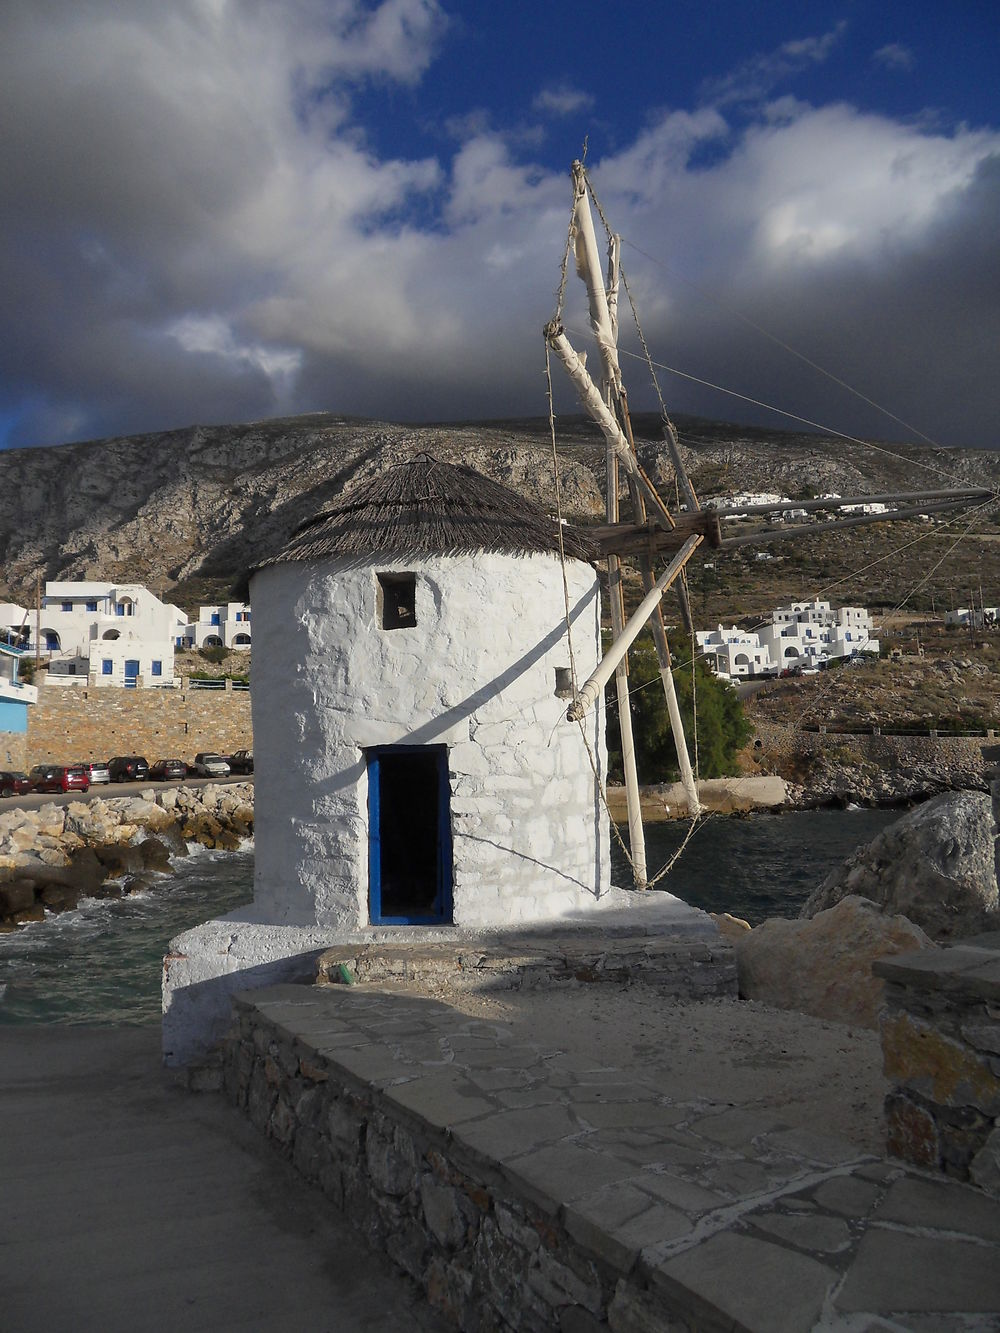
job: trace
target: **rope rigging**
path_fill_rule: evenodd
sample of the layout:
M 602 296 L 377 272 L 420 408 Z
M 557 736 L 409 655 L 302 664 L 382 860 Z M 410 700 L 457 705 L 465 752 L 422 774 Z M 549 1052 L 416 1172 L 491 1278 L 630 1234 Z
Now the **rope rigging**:
M 677 434 L 667 410 L 657 375 L 658 370 L 689 380 L 954 483 L 955 479 L 944 467 L 916 459 L 654 360 L 641 325 L 632 291 L 620 261 L 621 238 L 613 233 L 583 164 L 573 166 L 574 200 L 562 260 L 554 317 L 545 327 L 547 392 L 557 517 L 563 523 L 550 352 L 557 351 L 585 407 L 605 436 L 607 451 L 607 508 L 610 539 L 603 545 L 608 561 L 614 642 L 605 655 L 605 666 L 580 687 L 572 643 L 568 586 L 561 530 L 559 544 L 574 701 L 566 715 L 578 725 L 613 834 L 632 869 L 637 888 L 653 887 L 673 867 L 697 829 L 706 822 L 696 793 L 700 775 L 697 712 L 697 648 L 685 565 L 697 546 L 710 531 L 684 467 Z M 619 548 L 636 550 L 646 596 L 637 614 L 649 618 L 692 820 L 681 845 L 653 876 L 647 879 L 641 817 L 631 741 L 631 696 L 657 681 L 629 685 L 626 679 L 628 647 L 635 635 L 636 615 L 625 627 L 621 579 L 613 536 L 620 531 L 646 535 L 645 551 L 641 541 Z M 691 518 L 674 518 L 637 461 L 625 386 L 620 372 L 620 355 L 644 361 L 658 403 L 664 438 L 673 463 L 673 482 L 678 512 L 686 507 Z M 584 726 L 585 698 L 592 697 L 613 669 L 615 673 L 629 811 L 630 838 L 628 848 L 608 805 L 598 761 Z M 591 335 L 596 339 L 603 369 L 602 390 L 597 389 L 566 335 L 581 335 L 563 324 L 571 252 L 575 253 L 577 271 L 588 289 Z M 982 517 L 1000 504 L 1000 491 L 983 489 L 880 497 L 894 502 L 938 500 L 926 509 L 943 510 L 981 499 L 963 532 L 897 605 L 901 607 L 925 584 Z M 657 596 L 672 584 L 676 587 L 689 643 L 688 661 L 672 663 Z M 753 321 L 733 311 L 748 326 L 933 446 L 934 441 Z M 691 667 L 693 766 L 690 761 L 674 693 L 672 670 Z M 625 289 L 641 354 L 618 348 L 618 283 Z M 827 590 L 855 578 L 938 533 L 925 533 L 829 585 Z M 606 280 L 597 263 L 590 204 L 594 205 L 605 231 L 609 260 Z M 666 573 L 654 582 L 651 561 L 654 550 L 676 550 L 687 532 L 694 533 Z M 618 467 L 622 468 L 632 507 L 633 525 L 622 524 L 618 514 Z M 924 509 L 912 509 L 840 520 L 839 526 L 915 516 Z M 760 540 L 806 533 L 800 527 L 786 534 L 777 530 L 760 532 Z M 731 547 L 755 540 L 753 533 L 728 539 Z M 834 520 L 817 525 L 817 534 L 839 524 Z M 728 545 L 720 540 L 717 516 L 712 545 Z M 837 508 L 815 501 L 812 509 Z M 674 529 L 670 543 L 661 534 Z

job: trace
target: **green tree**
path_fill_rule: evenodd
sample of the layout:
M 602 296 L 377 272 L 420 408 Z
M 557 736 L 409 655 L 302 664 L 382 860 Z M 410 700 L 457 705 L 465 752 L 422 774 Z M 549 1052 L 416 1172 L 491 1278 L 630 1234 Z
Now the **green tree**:
M 696 739 L 699 777 L 719 777 L 735 773 L 735 755 L 753 734 L 735 690 L 697 662 L 693 674 L 690 666 L 674 669 L 673 676 L 691 759 L 694 764 Z M 674 781 L 679 777 L 679 767 L 655 651 L 651 644 L 640 644 L 629 653 L 629 679 L 630 703 L 639 779 L 643 783 Z M 616 690 L 613 678 L 606 691 L 609 776 L 620 781 L 623 776 Z M 693 697 L 697 703 L 697 728 L 694 719 Z

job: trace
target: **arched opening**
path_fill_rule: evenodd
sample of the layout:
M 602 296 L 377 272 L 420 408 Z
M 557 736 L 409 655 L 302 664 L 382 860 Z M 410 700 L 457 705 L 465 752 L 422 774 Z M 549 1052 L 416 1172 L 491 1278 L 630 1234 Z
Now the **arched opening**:
M 203 646 L 208 647 L 220 647 L 224 646 L 220 637 L 216 635 L 210 635 L 205 638 Z
M 120 638 L 120 633 L 116 630 L 112 629 L 104 632 L 102 636 L 103 640 L 116 640 Z
M 46 651 L 50 653 L 61 651 L 61 643 L 59 634 L 55 631 L 50 629 L 43 629 L 42 633 L 44 640 Z
M 251 642 L 250 636 L 246 634 L 240 633 L 235 636 L 234 641 L 234 646 L 241 647 L 249 647 Z

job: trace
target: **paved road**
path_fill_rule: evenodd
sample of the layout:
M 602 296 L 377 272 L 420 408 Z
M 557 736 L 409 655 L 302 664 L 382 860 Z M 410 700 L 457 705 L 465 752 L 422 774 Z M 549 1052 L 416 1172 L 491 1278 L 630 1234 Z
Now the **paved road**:
M 159 1028 L 122 1029 L 0 1027 L 0 1252 L 3 1256 L 0 1326 L 4 1333 L 236 1333 L 282 1333 L 291 1328 L 315 1333 L 443 1333 L 444 1327 L 411 1284 L 360 1242 L 354 1228 L 261 1139 L 243 1116 L 216 1094 L 190 1094 L 171 1082 L 159 1066 Z
M 78 792 L 33 794 L 26 796 L 6 798 L 0 802 L 0 812 L 14 808 L 35 809 L 47 804 L 68 804 L 75 801 L 85 801 L 123 796 L 134 796 L 145 790 L 172 787 L 201 787 L 213 782 L 222 785 L 248 782 L 253 783 L 253 775 L 237 775 L 224 778 L 206 778 L 190 776 L 182 781 L 155 783 L 147 781 L 91 785 L 87 793 Z

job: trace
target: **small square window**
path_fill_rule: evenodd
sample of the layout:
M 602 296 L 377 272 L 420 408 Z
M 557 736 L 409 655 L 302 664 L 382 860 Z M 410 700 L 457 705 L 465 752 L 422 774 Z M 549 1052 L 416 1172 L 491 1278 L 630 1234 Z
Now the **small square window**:
M 73 606 L 72 601 L 63 601 L 61 604 L 61 610 L 64 612 L 72 612 Z
M 377 574 L 379 592 L 378 605 L 380 622 L 383 629 L 390 629 L 412 627 L 416 625 L 415 608 L 415 596 L 416 578 L 415 574 Z
M 555 667 L 555 695 L 560 698 L 573 698 L 573 693 L 572 675 L 570 667 Z
M 162 676 L 162 662 L 158 660 L 153 660 L 151 664 L 151 672 L 152 676 L 157 677 Z
M 90 600 L 86 602 L 86 608 L 85 608 L 87 612 L 97 612 L 98 606 L 96 600 Z
M 102 662 L 102 675 L 111 675 L 113 670 L 113 664 L 111 660 L 104 659 Z

